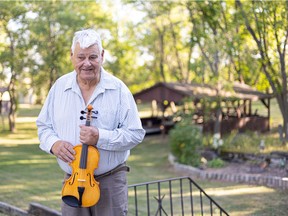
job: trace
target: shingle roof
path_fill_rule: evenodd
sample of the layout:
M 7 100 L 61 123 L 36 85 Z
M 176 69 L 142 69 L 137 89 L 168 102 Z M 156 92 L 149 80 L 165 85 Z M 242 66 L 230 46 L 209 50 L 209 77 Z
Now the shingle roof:
M 216 87 L 210 85 L 193 83 L 192 84 L 176 83 L 178 82 L 171 83 L 159 82 L 149 88 L 143 90 L 133 95 L 136 100 L 146 101 L 146 102 L 150 101 L 155 100 L 160 102 L 165 100 L 177 102 L 181 100 L 186 97 L 191 97 L 196 99 L 200 99 L 206 97 L 214 98 L 220 96 L 224 99 L 228 100 L 241 99 L 254 100 L 258 100 L 268 98 L 272 98 L 273 95 L 264 93 L 256 90 L 249 86 L 248 85 L 237 82 L 233 84 L 232 88 L 226 90 L 222 89 L 218 94 Z

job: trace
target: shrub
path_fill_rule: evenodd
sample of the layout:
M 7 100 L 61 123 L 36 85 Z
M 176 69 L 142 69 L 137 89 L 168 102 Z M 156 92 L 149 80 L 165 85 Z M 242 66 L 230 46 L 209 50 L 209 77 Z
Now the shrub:
M 236 131 L 235 131 L 230 134 L 228 134 L 223 137 L 224 141 L 224 144 L 222 149 L 227 151 L 240 152 L 244 153 L 245 152 L 251 153 L 251 152 L 255 153 L 259 153 L 259 146 L 262 139 L 265 141 L 265 136 L 264 134 L 260 134 L 257 132 L 247 131 L 244 133 L 240 133 Z
M 177 158 L 179 162 L 184 164 L 191 165 L 197 167 L 200 165 L 200 160 L 201 156 L 200 153 L 200 149 L 202 145 L 202 134 L 199 128 L 192 124 L 186 120 L 184 120 L 178 123 L 177 123 L 175 127 L 169 132 L 169 142 L 171 149 L 172 154 Z
M 207 166 L 210 168 L 221 168 L 225 166 L 225 162 L 220 158 L 216 158 L 212 160 L 207 162 Z

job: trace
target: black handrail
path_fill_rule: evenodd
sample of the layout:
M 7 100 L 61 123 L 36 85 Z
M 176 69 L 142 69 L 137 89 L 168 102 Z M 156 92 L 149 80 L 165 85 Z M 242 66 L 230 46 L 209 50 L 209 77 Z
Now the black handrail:
M 148 215 L 148 216 L 153 215 L 157 216 L 168 215 L 190 215 L 190 210 L 192 216 L 197 215 L 216 215 L 219 211 L 219 215 L 230 215 L 211 197 L 194 181 L 189 177 L 179 177 L 177 178 L 173 178 L 161 180 L 147 182 L 138 184 L 133 184 L 128 186 L 129 190 L 129 214 L 137 216 Z M 179 181 L 179 189 L 171 184 L 178 181 Z M 206 205 L 205 199 L 209 201 L 209 205 L 207 207 Z M 196 195 L 197 191 L 193 187 L 197 188 L 199 192 L 199 195 Z M 189 187 L 185 184 L 184 181 L 188 181 Z M 199 199 L 199 203 L 197 202 L 197 198 Z M 166 213 L 170 210 L 170 214 Z

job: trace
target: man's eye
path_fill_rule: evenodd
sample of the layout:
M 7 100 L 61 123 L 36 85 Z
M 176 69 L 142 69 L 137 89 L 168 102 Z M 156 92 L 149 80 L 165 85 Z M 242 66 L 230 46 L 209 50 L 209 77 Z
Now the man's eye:
M 98 55 L 92 55 L 94 56 L 90 56 L 90 60 L 91 59 L 93 60 L 98 59 Z
M 80 60 L 84 60 L 85 58 L 86 57 L 78 56 L 79 61 Z

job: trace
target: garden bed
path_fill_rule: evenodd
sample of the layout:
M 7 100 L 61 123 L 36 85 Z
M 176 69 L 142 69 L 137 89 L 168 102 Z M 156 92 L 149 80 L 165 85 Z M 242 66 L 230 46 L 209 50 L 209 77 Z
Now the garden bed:
M 169 162 L 179 171 L 182 171 L 186 173 L 186 175 L 198 178 L 212 180 L 216 180 L 233 182 L 249 184 L 254 185 L 260 185 L 288 190 L 288 175 L 286 167 L 275 167 L 274 165 L 270 164 L 264 167 L 259 166 L 262 164 L 252 163 L 250 161 L 234 162 L 236 161 L 227 162 L 225 166 L 221 168 L 209 168 L 201 169 L 186 165 L 178 163 L 173 155 L 170 154 L 168 158 Z

